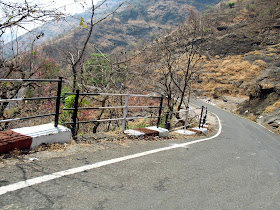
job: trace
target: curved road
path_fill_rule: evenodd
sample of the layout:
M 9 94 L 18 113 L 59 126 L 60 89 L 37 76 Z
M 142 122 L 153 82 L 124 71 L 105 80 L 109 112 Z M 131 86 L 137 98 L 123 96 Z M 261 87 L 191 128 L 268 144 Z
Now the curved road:
M 264 128 L 252 122 L 212 106 L 205 104 L 211 112 L 219 116 L 222 126 L 222 131 L 220 135 L 210 140 L 191 144 L 187 147 L 173 145 L 179 145 L 185 142 L 171 140 L 160 142 L 153 142 L 141 145 L 136 143 L 135 147 L 100 151 L 92 153 L 84 153 L 58 158 L 44 159 L 33 162 L 19 164 L 0 169 L 0 209 L 121 209 L 229 209 L 280 209 L 280 137 L 270 132 Z M 44 182 L 44 177 L 49 177 L 55 172 L 78 167 L 91 164 L 91 168 L 81 170 L 81 172 L 72 174 L 66 176 L 62 175 Z M 19 188 L 13 187 L 20 185 L 19 181 L 28 180 L 41 176 L 42 182 L 34 183 L 28 187 L 23 185 Z M 194 102 L 198 105 L 204 102 Z M 119 157 L 124 157 L 124 159 L 115 159 Z

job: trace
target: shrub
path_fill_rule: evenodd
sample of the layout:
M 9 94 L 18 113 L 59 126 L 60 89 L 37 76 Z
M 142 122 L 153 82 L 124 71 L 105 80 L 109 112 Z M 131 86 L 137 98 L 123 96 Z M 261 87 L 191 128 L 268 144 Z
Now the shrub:
M 234 2 L 231 2 L 227 5 L 231 8 L 233 8 L 235 4 Z

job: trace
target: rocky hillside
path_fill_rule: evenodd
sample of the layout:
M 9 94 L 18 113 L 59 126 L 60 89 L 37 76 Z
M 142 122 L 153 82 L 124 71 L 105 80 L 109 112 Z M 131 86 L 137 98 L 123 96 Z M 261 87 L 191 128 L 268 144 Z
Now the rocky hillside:
M 114 14 L 112 18 L 108 19 L 97 25 L 94 29 L 90 42 L 100 49 L 102 51 L 106 53 L 112 52 L 112 50 L 118 51 L 123 50 L 129 51 L 140 45 L 151 41 L 157 37 L 169 31 L 173 30 L 185 21 L 189 13 L 188 9 L 192 6 L 198 10 L 202 10 L 208 5 L 214 5 L 221 0 L 208 0 L 204 1 L 182 0 L 178 1 L 172 0 L 133 0 L 128 2 L 123 8 Z M 62 60 L 60 53 L 55 49 L 66 50 L 73 48 L 79 48 L 84 42 L 87 32 L 85 28 L 81 27 L 77 27 L 72 30 L 52 40 L 52 42 L 45 44 L 45 51 L 49 56 L 59 58 L 58 60 Z M 115 1 L 108 1 L 107 3 L 108 7 Z
M 256 121 L 260 122 L 267 126 L 275 132 L 280 133 L 280 61 L 280 1 L 270 0 L 237 0 L 235 1 L 224 1 L 200 15 L 198 23 L 203 33 L 199 34 L 190 44 L 198 45 L 201 56 L 197 65 L 197 70 L 199 73 L 199 79 L 193 84 L 192 88 L 196 96 L 205 97 L 222 101 L 227 108 L 230 105 L 232 111 Z M 177 29 L 165 36 L 165 40 L 176 40 L 175 45 L 182 36 L 177 36 L 179 29 Z M 182 49 L 183 54 L 178 55 L 178 62 L 172 62 L 178 65 L 182 65 L 181 70 L 187 62 L 179 62 L 184 56 L 184 49 Z M 135 62 L 134 66 L 140 66 L 143 59 L 139 56 Z M 188 21 L 180 28 L 190 28 L 193 26 Z M 148 81 L 144 86 L 154 89 L 152 83 Z M 150 64 L 146 66 L 142 65 L 137 71 L 144 69 L 149 69 Z M 160 62 L 154 66 L 162 66 Z M 158 71 L 156 67 L 150 71 Z M 143 84 L 137 84 L 137 89 Z M 185 36 L 192 37 L 193 33 Z M 238 103 L 237 107 L 231 105 Z
M 279 133 L 280 121 L 280 16 L 280 0 L 241 0 L 234 1 L 234 5 L 231 9 L 225 5 L 221 5 L 210 12 L 205 14 L 210 32 L 208 36 L 204 37 L 202 47 L 204 54 L 207 58 L 205 63 L 201 66 L 202 72 L 200 84 L 195 86 L 201 90 L 200 94 L 227 101 L 227 96 L 231 96 L 242 97 L 247 99 L 244 103 L 240 104 L 236 112 L 249 118 L 263 123 L 269 126 L 274 131 Z

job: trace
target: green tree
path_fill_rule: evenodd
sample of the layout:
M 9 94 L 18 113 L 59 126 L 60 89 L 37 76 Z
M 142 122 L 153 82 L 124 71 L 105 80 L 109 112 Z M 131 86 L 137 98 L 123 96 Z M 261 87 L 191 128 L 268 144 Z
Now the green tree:
M 111 64 L 110 66 L 109 60 L 106 59 L 105 55 L 97 54 L 99 53 L 95 53 L 91 55 L 91 59 L 90 59 L 86 62 L 84 75 L 84 79 L 88 85 L 93 85 L 99 87 L 107 86 L 109 82 L 109 78 L 111 70 Z
M 235 4 L 234 2 L 231 2 L 227 5 L 231 8 L 233 8 Z

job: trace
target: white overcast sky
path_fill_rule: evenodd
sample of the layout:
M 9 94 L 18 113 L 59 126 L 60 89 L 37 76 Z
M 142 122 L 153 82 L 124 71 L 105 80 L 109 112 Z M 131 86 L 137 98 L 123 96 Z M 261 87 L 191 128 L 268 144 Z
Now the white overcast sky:
M 34 5 L 36 4 L 45 9 L 57 9 L 63 13 L 73 15 L 77 13 L 81 13 L 84 12 L 91 7 L 92 1 L 92 0 L 27 0 L 27 1 L 30 5 Z M 8 29 L 4 35 L 0 38 L 0 40 L 5 40 L 5 42 L 9 42 L 12 39 L 10 35 L 10 30 Z M 33 23 L 29 24 L 23 26 L 30 30 L 40 25 Z M 26 1 L 24 0 L 2 0 L 3 2 L 7 2 L 20 3 Z M 25 33 L 26 33 L 26 31 L 22 29 L 18 28 L 16 30 L 17 35 L 21 35 Z M 95 4 L 100 0 L 93 0 L 94 5 Z
M 26 1 L 32 4 L 37 4 L 43 6 L 41 7 L 54 8 L 59 9 L 60 11 L 72 14 L 79 13 L 88 8 L 91 6 L 92 0 L 28 0 Z M 5 2 L 24 2 L 24 0 L 2 0 Z M 95 4 L 100 0 L 93 0 L 93 3 Z

